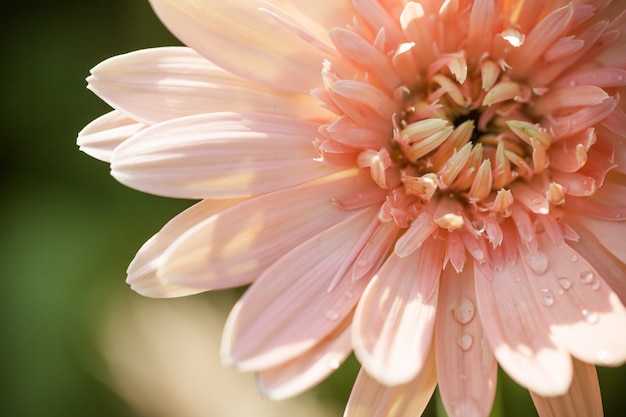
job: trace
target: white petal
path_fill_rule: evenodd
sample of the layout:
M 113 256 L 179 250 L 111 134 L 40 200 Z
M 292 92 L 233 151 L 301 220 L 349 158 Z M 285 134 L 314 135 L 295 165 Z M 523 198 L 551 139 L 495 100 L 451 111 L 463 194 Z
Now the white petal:
M 270 17 L 258 10 L 264 3 L 259 0 L 205 1 L 201 0 L 150 0 L 154 10 L 167 27 L 184 43 L 197 51 L 211 61 L 230 72 L 252 81 L 283 90 L 307 93 L 313 88 L 321 86 L 320 74 L 323 57 L 320 51 L 290 32 Z
M 313 180 L 334 173 L 338 169 L 315 159 L 318 155 L 312 143 L 317 133 L 317 123 L 260 113 L 212 113 L 181 118 L 155 125 L 142 131 L 116 149 L 111 162 L 112 175 L 122 183 L 138 190 L 160 195 L 178 198 L 238 198 L 270 192 Z
M 436 295 L 442 268 L 444 247 L 433 239 L 425 242 L 424 247 L 409 256 L 401 258 L 392 254 L 369 284 L 357 307 L 353 327 L 353 339 L 355 354 L 368 372 L 379 381 L 388 385 L 404 384 L 414 378 L 424 366 L 431 343 L 435 318 L 437 299 Z
M 222 340 L 223 362 L 235 365 L 240 370 L 261 370 L 277 366 L 302 354 L 328 335 L 353 309 L 367 283 L 365 279 L 353 281 L 350 273 L 330 292 L 329 286 L 360 237 L 362 232 L 376 215 L 376 207 L 352 212 L 352 216 L 303 243 L 271 265 L 254 283 L 234 307 L 227 321 Z
M 114 110 L 101 116 L 90 123 L 81 130 L 78 135 L 77 143 L 82 151 L 95 158 L 105 162 L 110 162 L 114 150 L 123 142 L 146 127 L 146 125 L 129 118 L 117 110 Z
M 92 69 L 88 87 L 110 105 L 137 120 L 152 124 L 183 116 L 222 111 L 248 112 L 255 111 L 309 119 L 322 119 L 328 117 L 328 111 L 322 109 L 318 102 L 310 95 L 284 92 L 256 84 L 233 75 L 205 59 L 190 48 L 180 47 L 164 47 L 135 51 L 105 60 Z

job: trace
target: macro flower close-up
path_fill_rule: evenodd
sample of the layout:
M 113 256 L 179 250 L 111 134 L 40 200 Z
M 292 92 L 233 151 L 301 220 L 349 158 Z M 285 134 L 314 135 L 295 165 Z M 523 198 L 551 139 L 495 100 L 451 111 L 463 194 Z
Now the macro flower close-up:
M 149 0 L 160 21 L 185 45 L 144 49 L 110 58 L 92 68 L 87 87 L 114 109 L 82 129 L 77 142 L 85 153 L 110 164 L 113 177 L 128 187 L 156 195 L 198 201 L 170 221 L 140 249 L 127 271 L 131 289 L 149 297 L 175 297 L 249 285 L 227 318 L 220 351 L 224 364 L 255 374 L 261 394 L 276 400 L 300 394 L 327 378 L 353 352 L 361 365 L 344 416 L 420 416 L 437 387 L 449 416 L 488 416 L 494 403 L 498 368 L 530 392 L 539 416 L 602 416 L 603 408 L 595 366 L 621 366 L 626 359 L 626 107 L 621 97 L 626 91 L 626 3 L 616 0 L 232 0 Z

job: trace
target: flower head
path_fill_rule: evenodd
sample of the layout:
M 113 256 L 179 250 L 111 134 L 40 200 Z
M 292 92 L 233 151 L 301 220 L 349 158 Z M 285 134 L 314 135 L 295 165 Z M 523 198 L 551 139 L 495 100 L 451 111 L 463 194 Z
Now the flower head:
M 321 0 L 317 3 L 303 0 L 151 0 L 154 9 L 166 26 L 188 47 L 153 48 L 112 58 L 93 68 L 88 86 L 115 109 L 86 127 L 78 137 L 82 150 L 111 163 L 112 175 L 127 186 L 155 194 L 202 200 L 175 218 L 142 247 L 128 269 L 128 282 L 137 292 L 150 296 L 177 296 L 253 283 L 232 311 L 223 336 L 223 359 L 240 369 L 257 372 L 260 387 L 269 397 L 282 398 L 309 388 L 337 368 L 352 350 L 363 365 L 345 415 L 420 415 L 438 382 L 445 407 L 452 416 L 487 416 L 491 407 L 496 385 L 496 362 L 517 382 L 530 390 L 540 415 L 597 415 L 603 413 L 593 364 L 618 365 L 626 361 L 626 257 L 620 237 L 626 230 L 626 116 L 620 96 L 626 84 L 626 12 L 622 2 L 605 0 L 545 1 L 517 0 Z

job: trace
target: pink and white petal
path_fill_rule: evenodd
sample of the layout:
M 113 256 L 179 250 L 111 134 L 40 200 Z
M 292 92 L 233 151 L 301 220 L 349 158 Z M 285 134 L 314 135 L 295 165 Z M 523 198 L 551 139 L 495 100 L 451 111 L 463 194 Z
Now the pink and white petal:
M 481 311 L 476 311 L 476 301 L 472 268 L 465 268 L 463 272 L 457 274 L 451 266 L 444 270 L 441 280 L 435 332 L 435 342 L 437 373 L 440 393 L 445 407 L 450 417 L 470 417 L 489 416 L 495 396 L 497 373 L 497 364 L 489 346 L 480 321 L 476 316 Z
M 160 19 L 178 39 L 224 69 L 243 78 L 281 90 L 307 93 L 313 88 L 322 86 L 320 77 L 321 65 L 324 57 L 320 50 L 296 36 L 271 17 L 259 10 L 264 4 L 261 0 L 241 0 L 219 1 L 195 0 L 150 0 L 151 5 Z
M 203 287 L 179 285 L 163 279 L 157 272 L 163 258 L 163 254 L 170 245 L 176 241 L 189 230 L 210 217 L 239 203 L 242 200 L 204 200 L 195 204 L 179 214 L 171 220 L 158 232 L 147 241 L 139 250 L 127 269 L 128 276 L 126 281 L 136 292 L 149 297 L 176 297 L 198 293 L 207 290 Z
M 347 316 L 342 323 L 326 338 L 302 355 L 280 366 L 257 372 L 257 383 L 262 395 L 273 400 L 281 400 L 298 395 L 316 385 L 336 370 L 345 360 L 352 351 L 350 324 L 352 316 Z
M 116 149 L 111 162 L 112 175 L 125 185 L 149 193 L 177 198 L 241 198 L 271 192 L 320 178 L 335 173 L 339 169 L 316 159 L 318 155 L 312 143 L 317 134 L 317 123 L 262 113 L 212 113 L 175 119 L 152 126 L 142 131 Z
M 413 255 L 401 258 L 394 254 L 389 257 L 367 287 L 356 309 L 353 326 L 353 343 L 356 356 L 370 375 L 385 385 L 397 385 L 406 383 L 415 378 L 425 364 L 433 333 L 437 302 L 437 293 L 442 267 L 445 248 L 443 241 L 431 239 Z
M 538 269 L 530 262 L 525 263 L 529 286 L 539 307 L 536 312 L 543 315 L 549 324 L 555 342 L 567 350 L 575 357 L 585 362 L 607 365 L 618 365 L 626 362 L 626 333 L 614 330 L 626 328 L 626 309 L 614 291 L 610 288 L 591 264 L 568 245 L 556 245 L 544 234 L 538 234 L 540 252 L 533 255 L 539 254 L 548 262 Z
M 114 150 L 122 143 L 146 127 L 147 126 L 130 118 L 116 110 L 114 110 L 99 117 L 91 122 L 80 131 L 78 135 L 77 142 L 80 150 L 95 158 L 104 162 L 110 162 Z
M 351 216 L 351 211 L 342 210 L 331 202 L 335 194 L 364 191 L 370 183 L 364 176 L 341 179 L 329 182 L 293 188 L 251 199 L 198 223 L 175 241 L 163 255 L 158 272 L 161 279 L 178 285 L 208 289 L 221 289 L 249 284 L 274 262 L 295 247 Z
M 597 240 L 604 248 L 623 263 L 626 263 L 626 245 L 624 245 L 624 237 L 626 234 L 626 221 L 607 221 L 581 215 L 577 215 L 578 219 L 584 227 L 591 231 Z
M 190 48 L 182 47 L 162 47 L 136 51 L 110 58 L 99 64 L 91 70 L 91 76 L 87 78 L 89 88 L 111 106 L 122 111 L 134 119 L 150 124 L 190 115 L 222 111 L 247 112 L 263 112 L 307 119 L 326 119 L 329 114 L 313 97 L 307 94 L 290 93 L 262 86 L 235 76 L 210 62 Z
M 341 27 L 345 26 L 351 22 L 352 17 L 356 15 L 354 8 L 350 0 L 321 0 L 313 2 L 309 0 L 287 0 L 287 3 L 318 24 L 322 28 L 328 30 L 334 27 Z
M 566 216 L 565 221 L 575 229 L 576 233 L 581 237 L 576 241 L 568 241 L 567 244 L 588 261 L 617 294 L 623 304 L 626 305 L 626 281 L 623 276 L 626 276 L 626 265 L 615 258 L 597 241 L 595 235 L 585 228 L 579 223 L 575 222 L 572 216 Z
M 487 277 L 479 266 L 475 262 L 474 273 L 477 306 L 485 334 L 497 360 L 506 373 L 520 385 L 546 396 L 563 395 L 571 384 L 572 372 L 571 357 L 567 351 L 553 342 L 548 325 L 542 314 L 538 312 L 539 307 L 533 296 L 524 267 L 513 259 L 505 258 L 502 270 L 492 270 L 491 277 Z
M 365 368 L 361 368 L 355 383 L 344 413 L 344 417 L 394 417 L 421 416 L 434 392 L 437 380 L 435 368 L 434 350 L 432 349 L 420 373 L 412 380 L 405 384 L 390 387 L 382 384 L 366 372 Z
M 270 266 L 253 284 L 233 308 L 226 323 L 222 340 L 222 357 L 224 362 L 245 371 L 255 371 L 275 367 L 301 355 L 329 335 L 353 309 L 367 283 L 367 279 L 353 281 L 349 272 L 330 290 L 333 279 L 360 240 L 362 233 L 377 215 L 377 207 L 352 212 L 346 220 L 324 231 L 298 246 Z
M 544 397 L 532 392 L 530 392 L 535 407 L 540 417 L 560 417 L 564 416 L 573 417 L 600 417 L 604 416 L 599 383 L 596 371 L 594 366 L 574 359 L 574 376 L 570 387 L 566 394 L 554 397 Z

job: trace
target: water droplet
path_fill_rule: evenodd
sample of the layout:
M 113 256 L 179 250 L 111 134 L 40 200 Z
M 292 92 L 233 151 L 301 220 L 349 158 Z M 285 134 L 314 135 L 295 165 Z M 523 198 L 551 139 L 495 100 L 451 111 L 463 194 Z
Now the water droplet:
M 354 295 L 352 291 L 348 290 L 344 291 L 344 296 L 349 299 L 353 297 Z
M 565 290 L 568 290 L 572 285 L 571 281 L 565 277 L 559 277 L 557 281 L 560 286 Z
M 542 275 L 547 271 L 548 267 L 548 258 L 544 253 L 540 252 L 536 252 L 531 254 L 526 257 L 527 264 L 534 273 L 538 275 Z
M 601 285 L 600 280 L 595 280 L 591 286 L 591 289 L 595 291 L 597 291 L 600 287 Z
M 457 306 L 453 312 L 454 319 L 461 324 L 466 324 L 470 322 L 473 318 L 475 314 L 475 307 L 472 301 L 466 297 L 462 297 Z
M 587 284 L 591 283 L 594 279 L 594 275 L 592 271 L 588 270 L 581 272 L 580 276 L 580 280 L 584 283 Z
M 473 257 L 480 262 L 484 261 L 485 256 L 484 252 L 480 249 L 476 249 L 472 251 L 472 253 Z
M 557 294 L 560 296 L 564 294 L 564 290 L 563 289 L 559 289 L 558 291 L 557 289 Z
M 551 294 L 547 294 L 542 297 L 542 304 L 545 306 L 549 307 L 553 305 L 555 301 L 554 300 L 553 296 Z
M 575 263 L 576 261 L 577 263 L 578 259 L 577 255 L 571 255 L 570 260 Z
M 584 319 L 587 323 L 592 324 L 596 323 L 599 319 L 599 317 L 598 313 L 583 309 L 582 311 L 582 315 Z
M 338 312 L 337 312 L 333 310 L 327 310 L 325 314 L 326 318 L 330 320 L 337 320 L 339 316 Z
M 540 288 L 540 292 L 544 293 L 545 294 L 549 292 L 549 289 L 544 287 L 542 288 Z
M 576 81 L 573 79 L 569 79 L 568 81 L 568 85 L 569 87 L 573 87 L 576 86 Z
M 619 81 L 621 81 L 625 78 L 621 75 L 617 75 L 616 79 Z
M 472 347 L 473 343 L 473 337 L 469 334 L 466 333 L 458 337 L 457 343 L 460 348 L 464 351 L 468 351 Z
M 466 381 L 468 378 L 467 374 L 463 373 L 460 373 L 459 375 L 459 379 L 463 381 Z

